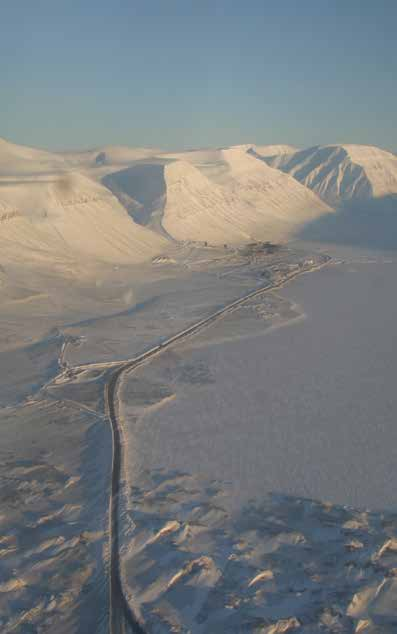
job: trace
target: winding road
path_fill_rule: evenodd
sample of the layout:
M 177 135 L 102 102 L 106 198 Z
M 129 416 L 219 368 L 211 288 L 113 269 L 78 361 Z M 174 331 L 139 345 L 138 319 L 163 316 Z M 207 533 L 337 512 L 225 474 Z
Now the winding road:
M 110 549 L 109 576 L 109 634 L 145 634 L 146 631 L 135 615 L 124 594 L 120 569 L 119 546 L 119 506 L 120 480 L 122 461 L 121 423 L 118 419 L 116 406 L 118 385 L 118 381 L 124 372 L 136 369 L 153 357 L 160 354 L 165 350 L 195 334 L 233 311 L 251 299 L 282 287 L 288 282 L 302 274 L 317 270 L 330 262 L 331 257 L 317 266 L 306 269 L 300 269 L 288 275 L 279 282 L 261 287 L 247 294 L 204 319 L 194 324 L 135 358 L 120 362 L 89 364 L 73 368 L 116 367 L 111 373 L 105 386 L 105 407 L 112 431 L 113 448 L 112 459 L 111 487 L 109 505 L 109 545 Z

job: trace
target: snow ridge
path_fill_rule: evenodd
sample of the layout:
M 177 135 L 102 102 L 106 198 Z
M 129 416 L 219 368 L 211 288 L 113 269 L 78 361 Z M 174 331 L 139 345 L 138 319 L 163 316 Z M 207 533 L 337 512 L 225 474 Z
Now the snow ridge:
M 287 155 L 282 155 L 266 159 L 268 164 L 294 176 L 298 181 L 315 192 L 331 205 L 335 205 L 343 201 L 355 199 L 367 199 L 397 193 L 397 159 L 393 154 L 372 146 L 356 145 L 329 145 L 327 146 L 318 146 Z
M 292 177 L 272 168 L 248 154 L 245 147 L 225 150 L 188 152 L 163 159 L 163 164 L 146 162 L 106 176 L 102 182 L 112 190 L 128 209 L 135 221 L 164 233 L 177 241 L 202 241 L 211 245 L 234 244 L 255 240 L 286 240 L 305 222 L 332 210 L 311 191 L 301 185 Z

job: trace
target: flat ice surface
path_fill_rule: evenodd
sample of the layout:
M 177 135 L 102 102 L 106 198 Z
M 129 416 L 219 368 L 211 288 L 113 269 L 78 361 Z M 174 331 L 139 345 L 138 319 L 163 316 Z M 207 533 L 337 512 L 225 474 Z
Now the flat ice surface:
M 292 321 L 290 326 L 268 331 L 244 327 L 244 318 L 234 322 L 234 336 L 222 337 L 228 323 L 218 325 L 213 333 L 208 330 L 163 358 L 161 369 L 157 361 L 156 379 L 170 380 L 174 395 L 146 412 L 133 426 L 133 471 L 160 469 L 202 474 L 230 484 L 230 504 L 239 508 L 252 498 L 261 499 L 270 491 L 330 501 L 334 503 L 373 508 L 397 508 L 397 427 L 396 423 L 397 401 L 396 378 L 397 374 L 396 295 L 397 261 L 379 257 L 373 258 L 356 258 L 298 278 L 280 294 L 297 303 L 305 313 L 305 319 Z M 192 388 L 183 378 L 182 367 L 199 368 L 204 380 Z

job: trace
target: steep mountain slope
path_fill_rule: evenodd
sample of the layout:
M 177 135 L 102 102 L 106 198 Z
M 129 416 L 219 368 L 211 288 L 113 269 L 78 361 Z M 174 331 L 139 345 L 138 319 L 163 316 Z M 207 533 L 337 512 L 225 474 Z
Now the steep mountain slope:
M 183 156 L 183 160 L 164 159 L 162 163 L 142 163 L 106 176 L 102 181 L 119 199 L 136 221 L 163 232 L 177 240 L 206 241 L 210 244 L 239 243 L 249 240 L 282 240 L 288 238 L 305 222 L 330 211 L 329 207 L 312 192 L 290 177 L 247 154 L 245 149 L 234 148 L 229 150 L 187 152 L 168 156 Z
M 211 244 L 238 243 L 253 239 L 253 232 L 258 219 L 253 209 L 229 190 L 212 182 L 198 169 L 190 163 L 180 160 L 165 160 L 161 163 L 141 163 L 104 177 L 103 182 L 118 198 L 134 219 L 141 224 L 148 226 L 172 239 L 184 241 L 206 241 Z
M 272 157 L 266 160 L 270 165 L 292 175 L 300 182 L 314 191 L 332 205 L 336 205 L 343 201 L 354 199 L 368 199 L 372 197 L 379 197 L 397 193 L 397 159 L 393 154 L 372 146 L 354 145 L 330 145 L 315 147 L 291 154 Z
M 223 158 L 227 168 L 218 174 L 217 182 L 226 186 L 248 204 L 255 209 L 260 219 L 259 226 L 266 229 L 275 239 L 285 239 L 293 235 L 297 228 L 306 222 L 331 211 L 329 207 L 307 188 L 303 187 L 288 175 L 272 168 L 262 161 L 247 153 L 235 149 L 223 150 Z
M 30 263 L 62 267 L 65 262 L 76 261 L 85 262 L 130 263 L 145 260 L 162 250 L 166 243 L 161 237 L 134 223 L 120 203 L 106 188 L 78 173 L 70 173 L 22 179 L 0 179 L 0 248 L 3 261 L 26 261 Z
M 195 167 L 185 161 L 177 161 L 165 166 L 164 173 L 166 185 L 166 201 L 162 223 L 166 231 L 178 240 L 198 240 L 207 241 L 211 244 L 234 243 L 240 243 L 254 238 L 258 219 L 256 211 L 247 204 L 234 192 L 211 181 Z

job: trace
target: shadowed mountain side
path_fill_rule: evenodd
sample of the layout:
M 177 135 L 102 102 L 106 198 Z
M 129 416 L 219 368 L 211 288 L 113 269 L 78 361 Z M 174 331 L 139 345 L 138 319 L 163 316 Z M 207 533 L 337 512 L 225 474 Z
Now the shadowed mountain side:
M 131 167 L 108 175 L 103 178 L 102 182 L 119 200 L 126 209 L 131 217 L 138 223 L 145 226 L 149 225 L 153 228 L 163 233 L 161 221 L 163 215 L 166 196 L 166 184 L 164 176 L 164 163 L 152 164 L 143 163 L 135 165 Z
M 305 225 L 299 234 L 299 238 L 311 241 L 325 242 L 369 248 L 391 250 L 397 250 L 397 195 L 390 195 L 372 199 L 365 201 L 352 201 L 341 206 L 336 213 L 320 217 Z
M 397 193 L 397 161 L 395 156 L 391 153 L 374 146 L 347 144 L 341 145 L 315 146 L 292 154 L 263 158 L 269 165 L 291 175 L 304 185 L 310 188 L 331 205 L 336 207 L 343 201 L 377 198 Z

